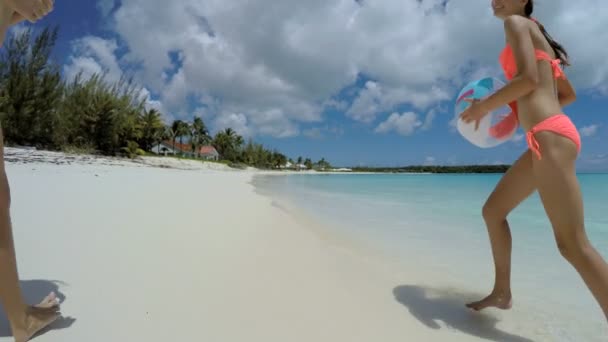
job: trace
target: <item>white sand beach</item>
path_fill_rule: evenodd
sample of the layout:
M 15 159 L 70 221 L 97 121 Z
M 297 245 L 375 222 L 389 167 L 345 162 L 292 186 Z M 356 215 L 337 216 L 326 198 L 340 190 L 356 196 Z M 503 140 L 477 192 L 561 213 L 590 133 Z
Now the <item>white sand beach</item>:
M 22 285 L 29 301 L 33 302 L 52 290 L 58 291 L 62 300 L 63 318 L 35 340 L 43 342 L 100 341 L 258 341 L 262 342 L 325 341 L 533 341 L 517 335 L 517 327 L 495 324 L 496 311 L 478 314 L 468 312 L 462 304 L 469 298 L 455 291 L 446 290 L 427 293 L 430 287 L 442 288 L 430 280 L 420 284 L 421 275 L 401 270 L 341 238 L 333 236 L 275 205 L 272 200 L 256 193 L 250 183 L 255 171 L 231 171 L 219 164 L 184 163 L 182 169 L 150 166 L 153 162 L 132 162 L 108 158 L 77 158 L 51 153 L 7 149 L 7 170 L 12 190 L 12 216 Z M 0 317 L 0 341 L 11 341 L 9 329 L 4 317 Z

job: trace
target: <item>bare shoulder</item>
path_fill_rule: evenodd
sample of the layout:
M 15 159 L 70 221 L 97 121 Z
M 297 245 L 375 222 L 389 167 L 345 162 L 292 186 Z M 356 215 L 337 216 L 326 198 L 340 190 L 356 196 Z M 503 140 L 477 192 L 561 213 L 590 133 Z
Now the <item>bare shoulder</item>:
M 529 30 L 531 26 L 531 22 L 530 20 L 519 15 L 511 15 L 504 20 L 504 27 L 506 32 L 515 34 L 525 32 Z

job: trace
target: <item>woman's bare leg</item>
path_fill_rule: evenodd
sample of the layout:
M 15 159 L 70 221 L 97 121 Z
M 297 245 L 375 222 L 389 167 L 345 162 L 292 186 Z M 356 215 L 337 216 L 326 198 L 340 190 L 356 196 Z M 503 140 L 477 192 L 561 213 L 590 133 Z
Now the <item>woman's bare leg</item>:
M 510 229 L 507 219 L 508 214 L 535 191 L 535 182 L 532 170 L 532 153 L 528 150 L 515 162 L 502 178 L 484 205 L 482 213 L 488 230 L 495 267 L 495 278 L 493 290 L 490 295 L 479 301 L 467 304 L 470 309 L 479 310 L 492 306 L 508 310 L 512 304 L 512 298 L 510 284 L 512 243 Z
M 533 167 L 541 200 L 552 225 L 559 250 L 563 256 L 578 272 L 601 307 L 608 320 L 608 265 L 602 257 L 591 244 L 586 235 L 584 221 L 584 212 L 582 196 L 576 173 L 575 161 L 577 156 L 577 152 L 574 144 L 566 138 L 550 132 L 543 131 L 536 134 L 536 138 L 541 146 L 542 159 L 533 161 Z
M 14 243 L 10 218 L 10 191 L 4 163 L 4 150 L 2 133 L 0 128 L 0 300 L 6 312 L 16 342 L 25 342 L 36 333 L 59 317 L 59 307 L 55 294 L 51 293 L 39 304 L 35 306 L 26 306 L 20 288 L 17 269 Z

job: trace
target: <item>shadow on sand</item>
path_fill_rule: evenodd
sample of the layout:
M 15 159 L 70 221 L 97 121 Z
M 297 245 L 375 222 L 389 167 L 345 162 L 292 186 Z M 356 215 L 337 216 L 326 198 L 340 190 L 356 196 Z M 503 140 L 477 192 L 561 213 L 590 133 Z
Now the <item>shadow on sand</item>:
M 393 293 L 396 300 L 403 305 L 408 308 L 412 315 L 416 317 L 420 322 L 433 329 L 440 329 L 441 327 L 436 321 L 442 321 L 448 326 L 467 334 L 492 341 L 509 342 L 534 342 L 530 339 L 501 331 L 495 327 L 499 320 L 485 313 L 476 313 L 466 308 L 464 300 L 478 297 L 473 294 L 464 293 L 449 289 L 433 289 L 410 285 L 405 285 L 394 288 Z
M 59 289 L 59 285 L 65 285 L 62 283 L 57 281 L 41 280 L 27 280 L 25 281 L 21 281 L 21 288 L 24 296 L 27 303 L 31 305 L 38 303 L 51 292 L 55 292 L 61 303 L 65 302 L 66 296 Z M 77 320 L 71 317 L 61 317 L 52 324 L 38 333 L 37 335 L 43 334 L 48 331 L 68 328 Z M 0 310 L 0 337 L 12 337 L 12 333 L 4 310 Z

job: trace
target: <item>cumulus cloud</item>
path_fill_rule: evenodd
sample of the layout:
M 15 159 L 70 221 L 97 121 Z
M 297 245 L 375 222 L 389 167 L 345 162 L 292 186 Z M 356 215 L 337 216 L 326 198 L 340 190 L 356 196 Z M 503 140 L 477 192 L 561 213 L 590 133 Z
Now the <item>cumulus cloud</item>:
M 585 137 L 590 137 L 596 135 L 597 131 L 598 133 L 599 125 L 597 124 L 593 124 L 591 125 L 582 127 L 580 130 L 581 135 Z
M 437 108 L 432 108 L 426 115 L 424 123 L 421 128 L 423 130 L 428 130 L 431 128 L 434 121 L 437 115 L 441 112 L 445 111 L 445 108 L 435 107 Z
M 18 37 L 29 30 L 33 30 L 34 29 L 24 22 L 22 22 L 18 24 L 10 27 L 8 31 L 8 35 L 12 35 L 14 37 Z
M 358 121 L 366 123 L 373 122 L 379 113 L 389 110 L 402 103 L 408 103 L 420 109 L 425 108 L 441 100 L 446 100 L 450 98 L 449 93 L 441 88 L 433 86 L 427 89 L 419 90 L 396 87 L 382 87 L 378 82 L 369 81 L 360 91 L 346 115 Z
M 73 79 L 78 73 L 82 71 L 82 76 L 86 79 L 96 73 L 102 73 L 106 74 L 106 79 L 111 82 L 118 81 L 123 73 L 115 53 L 118 48 L 118 42 L 114 39 L 105 39 L 94 36 L 86 36 L 72 42 L 72 46 L 73 52 L 68 62 L 64 67 L 64 73 L 68 79 Z
M 103 17 L 107 16 L 114 8 L 116 4 L 116 0 L 99 0 L 97 3 L 97 7 L 101 13 Z
M 379 124 L 375 130 L 376 133 L 386 133 L 394 131 L 401 135 L 406 136 L 412 135 L 416 129 L 422 126 L 423 124 L 418 118 L 417 114 L 412 112 L 408 112 L 401 114 L 397 113 L 393 113 L 383 122 Z
M 72 42 L 72 53 L 63 69 L 65 75 L 68 80 L 73 80 L 80 73 L 82 78 L 86 80 L 95 74 L 102 74 L 108 82 L 116 82 L 123 76 L 124 72 L 116 55 L 118 44 L 115 39 L 105 39 L 94 36 L 86 36 Z M 146 99 L 146 108 L 149 109 L 153 108 L 159 111 L 164 115 L 163 120 L 168 121 L 173 120 L 173 116 L 168 112 L 162 102 L 157 99 L 153 99 L 150 90 L 143 86 L 139 95 L 140 99 Z
M 439 102 L 452 99 L 463 83 L 480 75 L 499 75 L 497 56 L 504 43 L 502 23 L 491 15 L 489 2 L 430 0 L 303 1 L 287 0 L 271 3 L 261 0 L 243 2 L 183 0 L 178 2 L 155 0 L 122 0 L 111 13 L 112 28 L 128 49 L 123 61 L 139 64 L 138 77 L 152 92 L 161 94 L 163 104 L 176 115 L 190 115 L 188 98 L 199 98 L 219 126 L 237 117 L 249 134 L 266 134 L 285 137 L 299 134 L 299 123 L 322 123 L 324 109 L 334 106 L 356 121 L 371 124 L 384 112 L 393 112 L 401 105 L 411 105 L 417 112 L 427 112 Z M 599 0 L 553 0 L 538 4 L 536 15 L 556 39 L 566 45 L 574 65 L 566 71 L 577 87 L 608 90 L 608 65 L 602 60 L 608 36 L 601 18 L 608 19 L 608 7 Z M 361 79 L 363 74 L 368 81 L 360 88 L 354 88 L 352 101 L 345 102 L 335 96 Z M 105 14 L 113 1 L 100 0 L 99 7 Z M 425 120 L 424 128 L 429 128 L 436 114 L 430 114 Z M 85 55 L 77 63 L 94 67 Z M 220 105 L 205 103 L 210 99 L 220 99 Z M 175 52 L 182 57 L 178 60 L 171 57 Z
M 216 118 L 215 125 L 217 130 L 221 130 L 227 128 L 231 128 L 238 134 L 244 137 L 250 137 L 251 133 L 247 125 L 247 116 L 241 113 L 224 113 Z
M 436 158 L 431 156 L 428 156 L 425 158 L 424 165 L 430 166 L 428 165 L 436 165 Z

